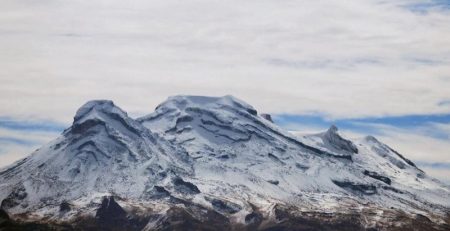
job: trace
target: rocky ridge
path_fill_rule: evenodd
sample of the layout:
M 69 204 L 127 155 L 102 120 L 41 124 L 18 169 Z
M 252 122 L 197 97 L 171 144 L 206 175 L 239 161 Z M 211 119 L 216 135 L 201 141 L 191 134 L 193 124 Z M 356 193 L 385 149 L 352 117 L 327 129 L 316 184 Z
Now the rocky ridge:
M 250 105 L 233 97 L 175 96 L 160 104 L 152 114 L 136 119 L 131 118 L 111 101 L 103 100 L 91 101 L 82 106 L 75 115 L 73 125 L 64 131 L 60 137 L 36 151 L 28 157 L 0 170 L 0 190 L 1 212 L 0 227 L 16 227 L 45 226 L 56 229 L 153 230 L 255 230 L 328 230 L 404 230 L 420 227 L 445 231 L 449 226 L 450 189 L 429 176 L 401 154 L 373 137 L 351 140 L 342 137 L 334 125 L 324 133 L 299 136 L 284 130 L 273 123 L 268 115 L 261 115 Z

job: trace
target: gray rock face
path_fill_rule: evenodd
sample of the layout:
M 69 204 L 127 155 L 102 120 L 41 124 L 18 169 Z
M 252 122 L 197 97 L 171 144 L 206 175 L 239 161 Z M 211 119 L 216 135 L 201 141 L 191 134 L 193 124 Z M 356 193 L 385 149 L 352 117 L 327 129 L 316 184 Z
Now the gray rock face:
M 173 183 L 176 191 L 180 192 L 178 193 L 189 194 L 199 194 L 200 192 L 200 191 L 197 186 L 189 182 L 187 182 L 182 179 L 178 177 L 177 176 L 174 180 L 173 178 Z
M 323 138 L 325 144 L 329 144 L 337 150 L 346 152 L 351 153 L 358 153 L 358 148 L 349 140 L 342 138 L 338 133 L 338 128 L 334 125 L 333 125 L 324 133 Z
M 273 123 L 274 123 L 270 114 L 261 114 L 261 118 L 262 117 L 267 120 Z

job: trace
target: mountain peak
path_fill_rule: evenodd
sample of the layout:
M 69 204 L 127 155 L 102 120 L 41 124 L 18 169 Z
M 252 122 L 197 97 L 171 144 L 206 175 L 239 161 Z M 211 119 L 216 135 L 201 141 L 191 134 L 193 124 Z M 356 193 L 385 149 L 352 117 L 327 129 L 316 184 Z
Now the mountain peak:
M 373 136 L 369 135 L 369 136 L 364 137 L 364 141 L 371 144 L 384 156 L 400 168 L 404 168 L 405 164 L 403 163 L 405 163 L 415 168 L 421 172 L 422 172 L 412 161 L 408 159 L 398 152 L 386 144 L 380 141 Z
M 127 117 L 127 113 L 125 112 L 114 104 L 113 101 L 109 100 L 91 100 L 86 103 L 78 109 L 74 118 L 74 122 L 80 121 L 81 119 L 86 117 L 94 113 L 98 114 L 99 113 L 115 114 L 120 116 L 121 117 Z
M 368 217 L 354 229 L 361 229 L 362 225 L 392 222 L 397 213 L 402 219 L 409 214 L 414 222 L 416 213 L 424 214 L 438 222 L 445 218 L 450 204 L 448 189 L 422 172 L 409 167 L 412 163 L 388 146 L 360 140 L 351 141 L 341 136 L 336 126 L 332 126 L 325 132 L 298 137 L 276 125 L 266 121 L 267 116 L 257 113 L 253 107 L 233 97 L 174 96 L 162 103 L 151 115 L 135 120 L 131 118 L 110 100 L 96 100 L 87 102 L 76 112 L 74 124 L 54 141 L 42 147 L 32 155 L 0 171 L 0 217 L 3 208 L 13 219 L 54 220 L 55 224 L 63 224 L 67 221 L 77 221 L 72 227 L 83 230 L 87 228 L 76 225 L 92 224 L 114 224 L 118 230 L 142 229 L 149 230 L 172 230 L 179 226 L 170 226 L 170 222 L 184 220 L 210 225 L 217 224 L 225 230 L 240 229 L 261 229 L 284 223 L 279 220 L 304 222 L 305 216 L 294 211 L 314 212 L 312 219 L 327 223 L 330 214 L 336 217 L 336 222 L 347 221 L 348 217 Z M 122 228 L 118 225 L 131 222 L 134 228 Z M 370 211 L 382 211 L 390 216 L 381 216 Z M 340 219 L 341 213 L 350 215 Z M 363 209 L 355 211 L 355 205 Z
M 335 149 L 352 153 L 358 153 L 358 150 L 356 146 L 349 140 L 345 139 L 338 133 L 338 129 L 337 126 L 333 125 L 324 133 L 323 132 L 323 137 L 324 141 L 334 147 Z
M 373 136 L 369 135 L 369 136 L 364 137 L 365 140 L 370 142 L 377 143 L 381 143 Z
M 257 111 L 250 105 L 243 101 L 231 95 L 221 96 L 222 97 L 205 96 L 183 95 L 179 95 L 175 96 L 172 96 L 158 106 L 157 108 L 177 108 L 183 110 L 188 107 L 214 108 L 219 107 L 226 106 L 238 109 L 243 109 L 251 114 L 256 115 Z
M 339 140 L 343 139 L 339 133 L 338 132 L 338 127 L 334 125 L 331 125 L 329 129 L 323 133 L 323 135 L 326 139 L 331 141 L 334 140 Z
M 329 135 L 333 134 L 336 134 L 337 136 L 338 128 L 337 126 L 333 124 L 334 125 L 331 125 L 329 129 L 328 129 L 326 133 L 331 134 Z
M 108 126 L 111 128 L 117 128 L 122 127 L 123 129 L 128 130 L 134 133 L 140 133 L 143 129 L 138 122 L 128 116 L 127 113 L 114 104 L 112 100 L 93 100 L 87 102 L 77 110 L 72 127 L 69 131 L 76 134 L 80 134 L 90 130 L 98 126 L 103 127 Z

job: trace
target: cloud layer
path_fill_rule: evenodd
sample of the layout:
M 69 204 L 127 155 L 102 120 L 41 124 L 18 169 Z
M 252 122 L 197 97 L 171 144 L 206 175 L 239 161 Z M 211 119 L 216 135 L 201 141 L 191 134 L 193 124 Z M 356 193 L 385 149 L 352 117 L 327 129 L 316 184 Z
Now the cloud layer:
M 64 1 L 46 1 L 5 0 L 0 11 L 0 76 L 1 80 L 0 95 L 1 114 L 8 116 L 34 116 L 68 122 L 76 108 L 87 100 L 95 98 L 111 98 L 137 115 L 146 113 L 169 95 L 180 94 L 220 95 L 233 94 L 273 113 L 293 113 L 320 112 L 331 117 L 349 117 L 441 113 L 450 113 L 450 105 L 446 104 L 450 98 L 450 16 L 449 12 L 430 1 L 309 1 L 273 0 L 225 1 L 207 0 L 130 1 L 108 0 L 84 1 L 80 0 Z
M 212 0 L 168 0 L 164 1 L 142 0 L 125 1 L 119 0 L 45 0 L 39 1 L 17 0 L 3 0 L 0 11 L 0 117 L 20 121 L 41 120 L 57 124 L 69 125 L 76 109 L 88 100 L 101 98 L 112 99 L 133 116 L 148 114 L 159 103 L 169 96 L 178 94 L 217 95 L 231 94 L 252 104 L 261 111 L 277 114 L 304 115 L 319 115 L 323 120 L 330 121 L 339 119 L 388 117 L 418 115 L 450 115 L 450 19 L 449 2 L 441 0 L 404 0 L 392 1 L 370 0 L 327 1 L 267 0 L 226 1 Z M 420 129 L 389 124 L 366 131 L 383 131 L 386 139 L 392 138 L 392 146 L 405 144 L 405 152 L 428 148 L 437 141 L 442 149 L 436 150 L 435 158 L 445 162 L 449 155 L 441 138 L 423 131 L 433 129 L 433 123 L 426 123 Z M 18 155 L 34 146 L 30 144 L 19 144 L 18 134 L 28 135 L 29 131 L 2 127 L 2 148 L 10 147 L 8 153 Z M 45 131 L 43 137 L 56 136 L 55 131 Z M 449 134 L 448 127 L 441 132 L 444 136 Z M 440 127 L 448 125 L 448 121 L 439 123 Z

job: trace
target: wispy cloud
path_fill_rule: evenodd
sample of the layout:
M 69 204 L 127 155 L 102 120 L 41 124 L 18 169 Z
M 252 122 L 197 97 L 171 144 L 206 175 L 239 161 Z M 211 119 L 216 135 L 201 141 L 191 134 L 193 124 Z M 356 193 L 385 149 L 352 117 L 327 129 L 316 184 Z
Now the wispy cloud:
M 425 167 L 437 169 L 443 169 L 450 170 L 450 163 L 434 162 L 417 162 L 418 165 Z
M 450 100 L 443 100 L 439 102 L 438 105 L 441 106 L 450 106 Z
M 0 118 L 0 167 L 7 165 L 28 155 L 34 150 L 55 138 L 62 132 L 64 128 L 62 124 L 46 120 L 45 121 L 4 118 Z
M 328 118 L 327 116 L 318 114 L 298 115 L 280 114 L 282 115 L 275 115 L 274 120 L 282 126 L 286 127 L 304 124 L 323 128 L 334 124 L 342 128 L 368 133 L 376 133 L 380 131 L 379 126 L 392 127 L 402 129 L 411 129 L 428 136 L 444 139 L 450 139 L 450 130 L 447 128 L 450 123 L 450 114 L 424 115 L 387 116 L 383 117 L 374 117 L 356 118 L 338 119 Z
M 436 153 L 433 158 L 444 160 L 449 155 L 442 140 L 448 138 L 444 125 L 448 124 L 450 77 L 450 22 L 449 0 L 406 0 L 390 1 L 368 0 L 328 1 L 260 0 L 238 1 L 201 0 L 191 1 L 166 0 L 106 1 L 94 0 L 48 1 L 4 0 L 0 9 L 0 128 L 12 148 L 14 139 L 23 139 L 43 131 L 47 134 L 54 134 L 70 123 L 77 108 L 88 100 L 102 98 L 111 99 L 133 116 L 146 114 L 170 95 L 183 94 L 208 95 L 234 95 L 252 104 L 260 111 L 278 114 L 308 114 L 313 116 L 293 123 L 321 129 L 326 122 L 337 121 L 339 127 L 361 134 L 375 133 L 405 152 L 419 153 L 421 149 Z M 406 120 L 408 124 L 418 121 L 414 126 L 401 126 Z M 315 121 L 314 115 L 321 115 L 323 121 Z M 22 152 L 18 149 L 11 153 Z
M 33 120 L 15 119 L 7 117 L 0 117 L 0 128 L 12 130 L 26 131 L 31 132 L 61 132 L 66 126 L 64 124 L 52 121 L 47 121 L 49 120 L 43 121 Z
M 4 145 L 6 142 L 6 144 L 10 143 L 18 145 L 27 146 L 29 146 L 37 143 L 34 142 L 26 139 L 21 139 L 10 137 L 0 137 L 0 145 Z M 0 153 L 1 155 L 1 150 Z
M 0 13 L 0 81 L 0 115 L 14 117 L 23 116 L 49 119 L 70 123 L 74 111 L 87 100 L 98 98 L 112 99 L 133 115 L 147 114 L 170 94 L 223 95 L 232 94 L 249 102 L 264 111 L 275 113 L 301 113 L 316 111 L 338 118 L 396 115 L 450 113 L 450 108 L 440 103 L 448 98 L 450 71 L 450 13 L 430 6 L 445 6 L 446 1 L 426 1 L 427 14 L 417 14 L 404 5 L 419 4 L 424 1 L 381 1 L 375 0 L 325 1 L 257 0 L 244 1 L 151 1 L 138 0 L 131 3 L 117 0 L 106 1 L 87 1 L 77 0 L 60 2 L 44 1 L 38 4 L 23 0 L 4 1 Z
M 372 66 L 383 65 L 382 61 L 375 58 L 365 57 L 366 58 L 360 57 L 362 58 L 356 58 L 348 60 L 347 59 L 339 60 L 323 59 L 323 58 L 315 60 L 308 59 L 302 60 L 287 60 L 279 58 L 270 58 L 264 60 L 267 64 L 282 67 L 300 69 L 324 69 L 347 70 L 351 70 L 365 65 Z

